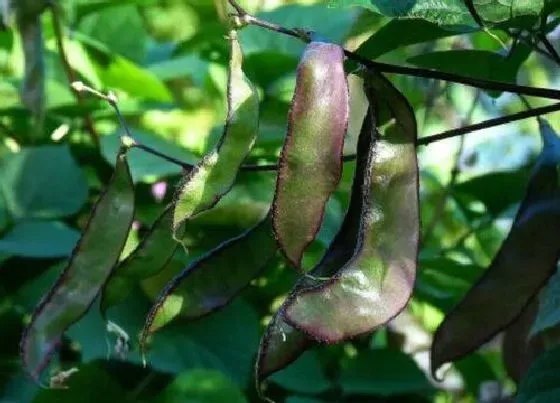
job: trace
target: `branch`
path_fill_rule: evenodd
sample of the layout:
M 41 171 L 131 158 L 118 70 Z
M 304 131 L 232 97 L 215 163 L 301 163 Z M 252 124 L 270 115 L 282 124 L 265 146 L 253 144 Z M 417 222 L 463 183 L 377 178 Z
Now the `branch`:
M 57 4 L 51 2 L 50 7 L 51 8 L 54 34 L 59 52 L 60 59 L 67 77 L 68 81 L 70 84 L 76 81 L 76 75 L 68 60 L 65 49 L 63 40 L 62 29 L 59 10 Z M 84 124 L 96 148 L 99 149 L 100 147 L 99 135 L 96 129 L 91 115 L 86 112 L 84 116 Z M 84 100 L 79 91 L 74 90 L 73 92 L 79 105 L 84 105 Z
M 485 90 L 509 92 L 525 95 L 560 100 L 560 90 L 525 86 L 507 83 L 474 78 L 428 69 L 402 66 L 373 61 L 366 58 L 354 52 L 344 49 L 345 55 L 350 59 L 368 68 L 379 72 L 388 73 L 392 73 L 430 79 L 442 80 L 462 84 L 476 88 Z M 241 25 L 255 25 L 280 33 L 297 38 L 305 43 L 310 42 L 310 38 L 305 30 L 297 29 L 289 29 L 276 24 L 261 20 L 256 17 L 251 15 L 245 10 L 234 0 L 229 0 L 230 5 L 238 12 L 237 16 Z

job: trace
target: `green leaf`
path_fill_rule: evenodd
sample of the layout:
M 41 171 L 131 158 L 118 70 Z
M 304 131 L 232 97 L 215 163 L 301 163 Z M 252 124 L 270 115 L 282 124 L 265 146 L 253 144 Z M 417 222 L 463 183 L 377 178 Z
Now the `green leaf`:
M 197 56 L 189 53 L 188 55 L 166 60 L 147 66 L 147 70 L 151 72 L 157 78 L 162 81 L 167 81 L 185 77 L 191 77 L 195 84 L 201 87 L 203 86 L 204 81 L 209 74 L 209 63 L 203 60 Z
M 140 99 L 169 103 L 173 101 L 173 97 L 170 91 L 160 79 L 153 73 L 149 70 L 141 67 L 133 62 L 123 57 L 111 55 L 109 64 L 96 66 L 99 77 L 105 87 L 115 89 L 120 89 L 128 93 L 129 95 Z
M 557 347 L 542 354 L 531 366 L 519 385 L 515 401 L 517 403 L 552 403 L 557 402 L 560 397 L 560 347 Z
M 298 67 L 295 92 L 288 119 L 288 131 L 280 158 L 276 192 L 273 204 L 273 227 L 281 249 L 296 270 L 301 271 L 301 263 L 304 251 L 313 240 L 320 228 L 326 203 L 335 190 L 341 178 L 343 145 L 349 118 L 349 93 L 347 81 L 343 66 L 344 54 L 340 46 L 322 42 L 312 42 L 306 48 Z
M 127 152 L 130 168 L 134 182 L 142 182 L 153 183 L 164 177 L 180 174 L 183 169 L 179 166 L 139 149 L 133 149 Z M 142 144 L 153 148 L 167 155 L 188 163 L 195 163 L 196 157 L 191 153 L 177 144 L 174 144 L 165 139 L 150 133 L 137 130 L 133 130 L 133 135 L 136 140 Z M 117 155 L 120 145 L 120 137 L 123 133 L 120 131 L 101 138 L 101 152 L 106 161 L 114 165 L 115 157 Z
M 470 353 L 514 321 L 554 273 L 560 250 L 560 245 L 556 240 L 560 224 L 560 187 L 558 166 L 560 162 L 560 138 L 544 120 L 540 119 L 540 131 L 543 142 L 543 149 L 532 170 L 525 197 L 518 211 L 510 231 L 490 266 L 457 306 L 447 316 L 436 332 L 431 352 L 432 373 L 443 363 L 461 358 Z
M 33 258 L 48 258 L 65 257 L 70 255 L 79 238 L 79 233 L 61 222 L 55 221 L 21 221 L 14 226 L 4 237 L 0 238 L 0 253 L 9 255 Z
M 492 172 L 488 174 L 472 178 L 464 182 L 456 184 L 453 189 L 454 196 L 463 204 L 467 207 L 469 202 L 476 201 L 481 201 L 486 207 L 489 213 L 496 217 L 503 213 L 506 209 L 522 200 L 530 174 L 530 169 L 523 168 L 518 170 L 499 172 Z
M 241 390 L 220 372 L 211 370 L 192 370 L 178 375 L 173 381 L 158 397 L 157 401 L 163 403 L 182 403 L 186 402 L 217 403 L 227 402 L 236 403 L 246 403 L 247 401 Z
M 372 351 L 363 351 L 348 363 L 347 367 L 342 369 L 340 375 L 340 384 L 345 396 L 354 394 L 367 395 L 392 396 L 416 393 L 426 393 L 432 391 L 432 387 L 424 374 L 410 357 L 400 351 L 394 350 L 377 349 Z
M 271 377 L 271 381 L 278 384 L 284 388 L 291 391 L 310 394 L 319 394 L 333 387 L 332 383 L 325 376 L 321 365 L 315 352 L 307 352 L 291 366 L 277 373 Z
M 52 146 L 47 146 L 23 148 L 20 152 L 5 155 L 0 161 L 0 190 L 4 197 L 9 214 L 15 219 L 36 217 L 37 218 L 51 218 L 68 216 L 77 213 L 87 199 L 88 187 L 84 175 L 74 160 L 67 146 Z
M 457 33 L 442 28 L 433 23 L 424 20 L 408 19 L 396 19 L 391 21 L 378 30 L 363 43 L 359 47 L 356 52 L 361 55 L 369 59 L 375 59 L 384 54 L 405 46 L 432 41 L 449 36 L 456 35 Z
M 408 59 L 408 62 L 420 67 L 440 70 L 446 72 L 474 78 L 510 83 L 516 83 L 518 70 L 530 54 L 531 49 L 524 45 L 517 45 L 509 56 L 504 56 L 498 53 L 482 50 L 459 50 L 441 51 L 421 54 Z M 493 92 L 491 94 L 500 95 Z
M 206 369 L 219 371 L 240 386 L 245 387 L 250 378 L 255 346 L 258 344 L 259 318 L 251 305 L 239 299 L 214 314 L 191 322 L 178 322 L 160 331 L 154 339 L 146 362 L 152 369 L 166 373 L 178 374 L 191 369 Z M 83 360 L 87 362 L 96 359 L 106 359 L 111 352 L 107 344 L 106 324 L 97 309 L 90 309 L 86 316 L 69 330 L 68 335 L 79 344 Z M 129 304 L 116 306 L 112 311 L 111 319 L 131 335 L 131 342 L 136 343 L 138 339 L 134 336 L 140 330 L 144 322 L 146 312 L 149 308 L 148 301 L 137 294 L 133 294 Z M 141 365 L 142 361 L 138 347 L 134 344 L 129 354 L 125 357 L 126 361 Z
M 556 326 L 560 323 L 560 272 L 558 272 L 553 276 L 552 276 L 548 283 L 541 293 L 539 300 L 539 310 L 535 322 L 532 327 L 530 334 L 534 335 Z
M 463 30 L 478 27 L 463 0 L 402 0 L 398 1 L 390 0 L 330 0 L 329 4 L 337 6 L 360 6 L 390 17 L 418 18 L 454 29 L 459 29 Z M 474 4 L 478 13 L 486 23 L 498 23 L 522 16 L 528 16 L 537 17 L 542 11 L 544 7 L 544 0 L 473 0 Z
M 435 0 L 402 0 L 398 1 L 390 0 L 330 0 L 329 4 L 333 6 L 343 7 L 354 6 L 360 6 L 389 17 L 401 17 L 422 19 L 440 25 L 469 30 L 477 26 L 472 18 L 467 8 L 462 0 L 447 0 L 443 1 Z
M 356 18 L 357 13 L 351 10 L 342 11 L 327 8 L 323 5 L 312 5 L 308 6 L 298 5 L 286 5 L 270 11 L 259 13 L 255 16 L 264 20 L 277 23 L 283 26 L 304 28 L 318 32 L 326 36 L 326 38 L 334 43 L 341 43 L 347 34 Z M 246 55 L 251 55 L 257 53 L 279 53 L 289 55 L 295 58 L 299 56 L 304 47 L 301 43 L 285 36 L 256 27 L 249 26 L 241 31 L 240 38 Z
M 144 24 L 136 6 L 130 5 L 125 5 L 118 7 L 112 7 L 109 9 L 100 9 L 96 12 L 86 16 L 82 19 L 78 28 L 80 32 L 107 46 L 110 51 L 125 57 L 137 63 L 142 63 L 145 57 L 148 35 L 144 27 Z
M 106 190 L 98 200 L 85 230 L 64 271 L 34 312 L 31 321 L 23 335 L 21 345 L 21 352 L 24 367 L 36 381 L 40 382 L 40 374 L 45 369 L 59 345 L 63 333 L 86 312 L 106 280 L 111 270 L 118 260 L 123 248 L 132 223 L 134 210 L 134 192 L 125 154 L 119 154 L 115 171 Z
M 43 389 L 38 393 L 33 401 L 35 403 L 73 403 L 77 402 L 92 403 L 99 401 L 123 401 L 127 398 L 127 393 L 112 376 L 107 373 L 98 362 L 81 366 L 78 372 L 72 375 L 66 383 L 67 389 Z

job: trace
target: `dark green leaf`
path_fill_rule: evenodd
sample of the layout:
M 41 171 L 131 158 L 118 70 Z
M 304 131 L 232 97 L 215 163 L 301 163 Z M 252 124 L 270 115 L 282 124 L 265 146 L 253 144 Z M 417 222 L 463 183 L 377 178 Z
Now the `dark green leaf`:
M 413 393 L 424 393 L 432 391 L 432 387 L 424 374 L 410 357 L 399 351 L 379 349 L 371 351 L 365 351 L 349 362 L 348 366 L 341 371 L 340 385 L 345 395 L 359 394 L 364 395 L 392 396 Z
M 87 311 L 118 259 L 123 248 L 133 219 L 134 201 L 133 187 L 125 155 L 119 154 L 115 172 L 106 190 L 100 198 L 94 209 L 87 227 L 71 257 L 67 266 L 52 288 L 36 309 L 29 325 L 23 335 L 21 345 L 21 353 L 25 368 L 37 382 L 41 373 L 48 364 L 59 344 L 64 331 Z
M 518 70 L 530 54 L 531 50 L 529 47 L 522 45 L 517 45 L 512 53 L 508 56 L 504 56 L 498 53 L 481 50 L 459 50 L 441 51 L 430 53 L 425 53 L 408 59 L 408 62 L 420 67 L 434 69 L 469 77 L 509 83 L 516 83 Z
M 79 238 L 79 233 L 75 230 L 60 222 L 56 221 L 21 221 L 14 226 L 4 237 L 0 238 L 0 253 L 10 255 L 34 258 L 46 258 L 65 257 L 70 255 Z
M 375 59 L 384 54 L 405 46 L 432 41 L 449 36 L 457 34 L 457 33 L 442 28 L 430 22 L 424 20 L 408 19 L 399 20 L 399 18 L 391 21 L 378 30 L 363 43 L 359 47 L 356 52 L 369 59 Z
M 121 55 L 137 63 L 142 63 L 145 56 L 145 52 L 148 36 L 141 17 L 135 5 L 123 5 L 119 7 L 112 7 L 108 9 L 102 9 L 83 18 L 80 23 L 79 30 L 86 35 L 107 46 L 110 51 Z
M 68 147 L 51 145 L 31 148 L 23 148 L 20 152 L 6 155 L 0 160 L 0 189 L 4 197 L 9 214 L 15 219 L 36 217 L 37 218 L 47 218 L 62 217 L 76 213 L 87 199 L 88 187 L 82 172 L 75 162 Z
M 344 55 L 339 46 L 323 42 L 312 42 L 307 47 L 298 67 L 295 92 L 288 119 L 288 131 L 280 159 L 276 192 L 273 204 L 273 227 L 281 248 L 288 259 L 297 270 L 301 270 L 301 262 L 305 248 L 312 242 L 320 227 L 326 202 L 335 190 L 341 178 L 343 145 L 349 118 L 349 100 L 348 85 L 343 67 Z
M 559 324 L 560 322 L 560 272 L 557 272 L 550 280 L 540 296 L 538 314 L 531 330 L 531 335 L 535 335 Z
M 516 403 L 552 403 L 557 402 L 560 396 L 560 347 L 557 347 L 544 353 L 532 364 L 517 390 Z
M 271 377 L 271 381 L 280 385 L 284 388 L 291 391 L 310 394 L 319 394 L 333 387 L 332 383 L 325 377 L 321 364 L 318 360 L 317 355 L 313 352 L 306 352 L 297 362 L 280 372 Z
M 232 403 L 246 403 L 247 401 L 241 390 L 220 372 L 211 370 L 192 370 L 178 375 L 173 381 L 158 397 L 158 402 L 165 403 L 182 403 L 186 402 L 215 403 L 231 402 Z

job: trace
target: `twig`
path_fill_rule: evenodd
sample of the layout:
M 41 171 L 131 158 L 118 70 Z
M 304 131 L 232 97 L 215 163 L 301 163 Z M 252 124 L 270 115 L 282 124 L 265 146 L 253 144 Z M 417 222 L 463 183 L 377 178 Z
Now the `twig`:
M 526 86 L 474 78 L 428 69 L 402 66 L 373 61 L 366 58 L 344 48 L 345 55 L 350 59 L 368 68 L 379 72 L 390 73 L 419 77 L 430 79 L 435 79 L 458 83 L 485 90 L 511 92 L 525 95 L 560 100 L 560 90 Z M 286 28 L 276 24 L 261 20 L 249 14 L 234 0 L 229 0 L 230 4 L 238 11 L 237 17 L 242 25 L 248 24 L 262 27 L 283 34 L 294 37 L 306 43 L 310 42 L 310 37 L 305 30 Z
M 442 132 L 438 134 L 422 138 L 418 140 L 417 145 L 427 145 L 432 143 L 438 141 L 462 135 L 481 130 L 506 124 L 554 112 L 560 111 L 560 103 L 555 103 L 555 104 L 523 111 L 519 112 L 513 114 L 491 119 L 475 124 Z
M 58 7 L 53 1 L 50 5 L 52 16 L 54 34 L 60 57 L 65 73 L 70 84 L 76 81 L 76 75 L 68 60 L 65 49 L 63 40 L 62 29 Z M 86 112 L 84 115 L 84 124 L 96 148 L 100 149 L 100 144 L 99 135 L 95 127 L 94 122 L 90 114 Z M 84 100 L 79 91 L 74 90 L 73 92 L 79 105 L 84 105 Z

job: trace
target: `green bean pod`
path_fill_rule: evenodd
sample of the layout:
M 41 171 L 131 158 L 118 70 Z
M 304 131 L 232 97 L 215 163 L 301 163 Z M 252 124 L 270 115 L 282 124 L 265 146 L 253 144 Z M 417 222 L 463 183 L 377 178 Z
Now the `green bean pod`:
M 169 205 L 157 219 L 139 244 L 131 253 L 127 258 L 120 262 L 109 278 L 103 289 L 100 308 L 103 316 L 109 308 L 123 302 L 131 292 L 135 284 L 142 280 L 154 276 L 160 272 L 174 255 L 179 243 L 174 240 L 172 234 L 172 229 L 173 209 Z
M 190 171 L 186 175 L 175 196 L 173 226 L 176 233 L 183 223 L 194 215 L 212 207 L 231 189 L 237 176 L 238 170 L 249 153 L 257 138 L 259 118 L 259 101 L 257 89 L 247 78 L 242 70 L 243 56 L 236 32 L 232 31 L 229 38 L 231 46 L 227 95 L 228 109 L 227 119 L 223 133 L 215 148 L 203 157 L 201 161 Z
M 68 327 L 80 319 L 88 310 L 117 262 L 125 244 L 134 216 L 134 189 L 125 153 L 122 149 L 117 158 L 117 162 L 114 173 L 105 191 L 101 196 L 95 206 L 88 223 L 67 265 L 53 287 L 40 303 L 34 312 L 30 323 L 24 332 L 21 342 L 21 354 L 24 367 L 31 375 L 34 380 L 39 381 L 41 372 L 45 369 L 59 345 L 63 334 Z

